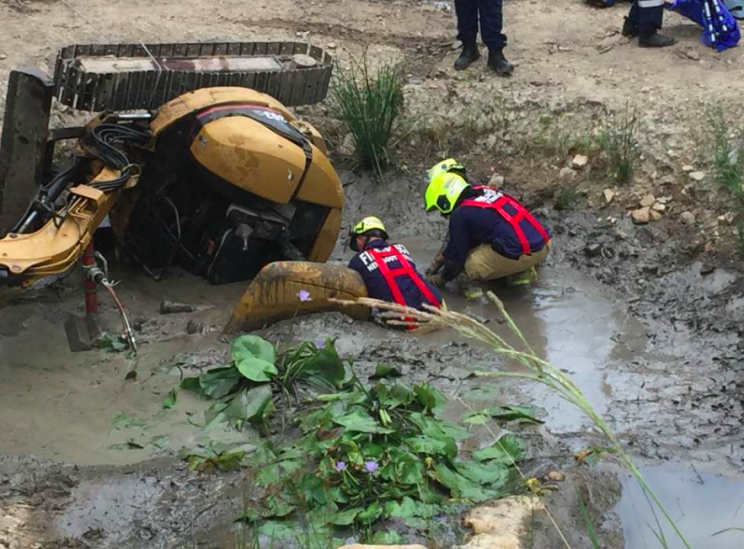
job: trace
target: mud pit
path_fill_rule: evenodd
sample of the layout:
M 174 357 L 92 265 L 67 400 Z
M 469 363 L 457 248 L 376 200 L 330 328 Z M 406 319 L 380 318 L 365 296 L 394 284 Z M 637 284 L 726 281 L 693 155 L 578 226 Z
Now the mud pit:
M 505 82 L 483 74 L 481 63 L 463 75 L 451 71 L 453 17 L 442 2 L 333 0 L 323 3 L 226 1 L 220 11 L 196 2 L 45 2 L 0 0 L 0 93 L 11 65 L 47 64 L 57 47 L 75 42 L 185 40 L 305 39 L 336 50 L 342 62 L 370 42 L 374 61 L 402 60 L 408 69 L 407 105 L 414 114 L 435 112 L 458 139 L 448 142 L 416 135 L 401 144 L 398 175 L 379 186 L 364 175 L 343 172 L 347 195 L 346 224 L 368 213 L 379 214 L 424 266 L 436 248 L 427 238 L 440 237 L 441 225 L 418 211 L 419 176 L 434 158 L 449 152 L 465 160 L 476 177 L 487 179 L 496 169 L 507 175 L 507 188 L 542 209 L 556 237 L 556 250 L 534 289 L 500 294 L 534 348 L 570 373 L 624 443 L 695 548 L 741 548 L 741 533 L 730 528 L 744 528 L 744 451 L 742 431 L 744 280 L 715 249 L 731 231 L 715 219 L 726 211 L 709 185 L 690 189 L 682 165 L 696 162 L 700 104 L 712 96 L 738 113 L 744 85 L 741 49 L 718 55 L 697 45 L 697 31 L 676 16 L 667 17 L 671 33 L 681 40 L 680 46 L 651 56 L 617 35 L 624 9 L 587 10 L 577 2 L 558 0 L 536 12 L 531 2 L 507 1 L 507 23 L 518 76 Z M 70 355 L 62 327 L 67 314 L 81 312 L 81 292 L 75 275 L 54 289 L 0 296 L 0 455 L 0 546 L 12 549 L 196 547 L 232 547 L 232 523 L 249 488 L 242 474 L 194 475 L 174 456 L 180 447 L 196 444 L 204 433 L 190 424 L 205 406 L 182 391 L 177 406 L 165 412 L 161 405 L 182 374 L 220 363 L 227 349 L 218 332 L 244 286 L 211 287 L 184 274 L 156 284 L 141 273 L 118 270 L 121 296 L 140 328 L 142 352 L 138 359 L 101 351 Z M 537 475 L 548 469 L 565 468 L 568 481 L 547 502 L 573 548 L 591 547 L 573 493 L 576 485 L 585 489 L 604 548 L 640 549 L 657 547 L 645 498 L 613 461 L 590 468 L 574 466 L 573 451 L 604 442 L 581 414 L 540 387 L 518 382 L 475 382 L 465 378 L 472 369 L 514 369 L 475 345 L 441 332 L 420 337 L 392 333 L 333 314 L 298 320 L 292 331 L 302 339 L 337 337 L 340 351 L 368 374 L 378 361 L 396 363 L 410 380 L 430 382 L 476 408 L 497 402 L 536 403 L 545 409 L 546 429 L 530 437 L 533 452 L 525 467 Z M 496 127 L 503 97 L 519 116 L 536 120 L 548 116 L 569 127 L 574 119 L 593 119 L 602 108 L 619 106 L 630 96 L 642 109 L 645 155 L 638 179 L 608 208 L 600 196 L 610 182 L 585 173 L 573 174 L 590 184 L 587 213 L 557 213 L 546 203 L 564 183 L 559 173 L 570 159 L 522 155 L 520 143 L 530 140 L 517 119 Z M 674 213 L 655 225 L 633 227 L 624 212 L 649 191 L 675 196 Z M 452 289 L 446 299 L 456 308 L 484 320 L 493 319 L 493 308 L 460 300 Z M 156 312 L 161 299 L 192 302 L 199 308 L 194 314 L 162 316 Z M 341 150 L 344 137 L 319 108 L 307 110 Z M 527 547 L 561 547 L 552 530 L 537 527 Z M 701 220 L 692 228 L 675 224 L 678 214 L 689 207 Z M 286 322 L 264 332 L 274 340 L 286 337 L 290 329 Z M 206 334 L 186 334 L 189 319 L 212 328 Z M 104 312 L 111 329 L 119 326 L 108 302 Z M 666 530 L 670 548 L 681 547 Z M 339 246 L 333 259 L 348 257 Z
M 206 405 L 182 391 L 173 410 L 162 410 L 162 402 L 181 376 L 221 362 L 228 348 L 219 339 L 219 329 L 244 285 L 213 287 L 183 274 L 160 284 L 137 272 L 120 272 L 122 295 L 140 330 L 141 352 L 138 358 L 102 351 L 72 354 L 67 351 L 62 324 L 66 313 L 80 311 L 79 281 L 70 278 L 55 294 L 50 290 L 5 298 L 0 349 L 1 454 L 8 456 L 0 466 L 0 497 L 6 517 L 0 531 L 11 548 L 33 546 L 28 540 L 53 543 L 44 547 L 66 547 L 58 540 L 71 538 L 71 547 L 174 547 L 195 535 L 200 547 L 224 547 L 232 538 L 231 520 L 239 513 L 241 498 L 250 488 L 240 474 L 200 475 L 189 473 L 174 455 L 180 448 L 194 446 L 205 434 L 188 420 L 197 422 Z M 738 548 L 733 532 L 710 536 L 727 528 L 744 526 L 744 516 L 736 511 L 744 492 L 740 468 L 742 447 L 716 440 L 712 424 L 733 426 L 738 420 L 729 404 L 706 405 L 698 392 L 735 378 L 710 370 L 710 360 L 720 352 L 718 337 L 683 337 L 669 324 L 645 321 L 628 314 L 628 297 L 572 266 L 571 237 L 561 236 L 561 225 L 586 222 L 580 218 L 551 221 L 558 234 L 556 252 L 535 286 L 526 290 L 496 289 L 537 353 L 569 372 L 591 402 L 644 465 L 652 484 L 696 547 Z M 514 369 L 480 347 L 444 331 L 418 336 L 396 333 L 330 313 L 283 323 L 262 332 L 271 341 L 285 340 L 290 333 L 303 341 L 336 336 L 339 352 L 368 376 L 380 361 L 398 366 L 410 382 L 428 381 L 475 409 L 496 403 L 536 403 L 546 411 L 545 441 L 536 444 L 529 467 L 537 472 L 551 466 L 572 470 L 572 452 L 603 441 L 577 409 L 540 387 L 517 382 L 467 380 L 470 371 Z M 600 528 L 611 547 L 631 549 L 655 546 L 641 492 L 615 467 L 580 472 L 578 484 L 589 486 L 597 507 L 604 510 Z M 434 234 L 437 223 L 424 219 L 391 227 L 423 265 L 437 249 L 436 241 L 408 235 L 425 220 Z M 452 287 L 446 297 L 450 306 L 499 327 L 493 307 L 481 302 L 466 302 Z M 553 509 L 569 508 L 560 524 L 573 533 L 575 547 L 585 547 L 580 524 L 560 494 L 553 497 Z M 714 295 L 736 284 L 736 275 L 721 271 L 698 288 L 703 294 Z M 195 314 L 157 315 L 161 299 L 187 301 L 197 306 Z M 210 327 L 208 333 L 188 335 L 185 328 L 190 319 Z M 616 489 L 608 488 L 606 474 L 622 480 Z M 338 262 L 349 255 L 339 245 L 334 256 Z M 114 327 L 118 319 L 106 309 L 106 318 Z M 29 488 L 28 469 L 35 471 L 33 488 Z M 676 276 L 692 276 L 696 265 Z M 701 364 L 709 364 L 706 377 L 700 375 Z M 453 419 L 467 410 L 454 407 Z M 135 380 L 125 379 L 130 371 L 138 372 Z

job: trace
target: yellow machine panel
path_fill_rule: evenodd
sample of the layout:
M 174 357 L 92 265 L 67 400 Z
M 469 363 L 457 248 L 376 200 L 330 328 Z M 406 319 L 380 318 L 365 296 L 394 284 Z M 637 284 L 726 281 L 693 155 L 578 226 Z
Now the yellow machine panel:
M 217 119 L 208 123 L 199 133 L 191 145 L 191 151 L 195 159 L 203 166 L 226 181 L 258 196 L 285 205 L 292 197 L 305 169 L 306 159 L 302 149 L 277 134 L 265 126 L 249 118 L 241 116 L 233 116 Z
M 260 328 L 278 321 L 300 315 L 332 311 L 341 311 L 356 319 L 365 320 L 369 318 L 370 312 L 366 306 L 343 307 L 328 300 L 333 299 L 353 300 L 367 295 L 366 287 L 359 273 L 345 267 L 302 262 L 276 262 L 265 267 L 252 282 L 236 307 L 230 320 L 223 331 L 227 334 L 235 334 Z M 309 294 L 307 301 L 301 301 L 299 295 L 302 290 Z

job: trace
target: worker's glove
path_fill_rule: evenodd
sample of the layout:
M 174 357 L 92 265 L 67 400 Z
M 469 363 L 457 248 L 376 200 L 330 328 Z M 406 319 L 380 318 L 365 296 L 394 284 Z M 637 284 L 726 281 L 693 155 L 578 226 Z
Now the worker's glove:
M 442 273 L 437 273 L 430 277 L 429 280 L 433 285 L 439 288 L 443 288 L 446 285 L 447 281 Z

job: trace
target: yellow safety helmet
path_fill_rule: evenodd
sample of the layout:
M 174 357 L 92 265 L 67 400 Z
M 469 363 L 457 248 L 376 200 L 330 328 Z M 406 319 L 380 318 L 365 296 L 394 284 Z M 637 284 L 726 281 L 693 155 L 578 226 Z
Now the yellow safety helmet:
M 456 171 L 465 173 L 465 167 L 453 158 L 449 158 L 438 163 L 431 168 L 428 173 L 429 182 L 431 183 L 434 179 L 441 175 L 451 171 Z
M 350 239 L 349 246 L 354 251 L 360 251 L 357 246 L 356 241 L 356 237 L 365 235 L 368 232 L 375 230 L 381 233 L 381 238 L 387 240 L 389 237 L 383 222 L 378 218 L 374 216 L 368 216 L 357 223 L 350 231 L 349 235 Z
M 435 177 L 429 184 L 425 193 L 425 207 L 427 212 L 431 212 L 435 209 L 439 210 L 441 214 L 446 215 L 452 212 L 463 191 L 470 186 L 464 178 L 454 173 L 449 173 L 445 172 Z

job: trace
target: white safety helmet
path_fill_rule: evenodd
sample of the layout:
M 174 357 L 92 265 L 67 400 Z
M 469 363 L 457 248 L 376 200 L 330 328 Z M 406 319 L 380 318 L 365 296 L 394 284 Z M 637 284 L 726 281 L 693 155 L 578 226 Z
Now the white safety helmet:
M 732 15 L 734 17 L 739 20 L 744 20 L 744 0 L 722 0 L 728 10 Z

